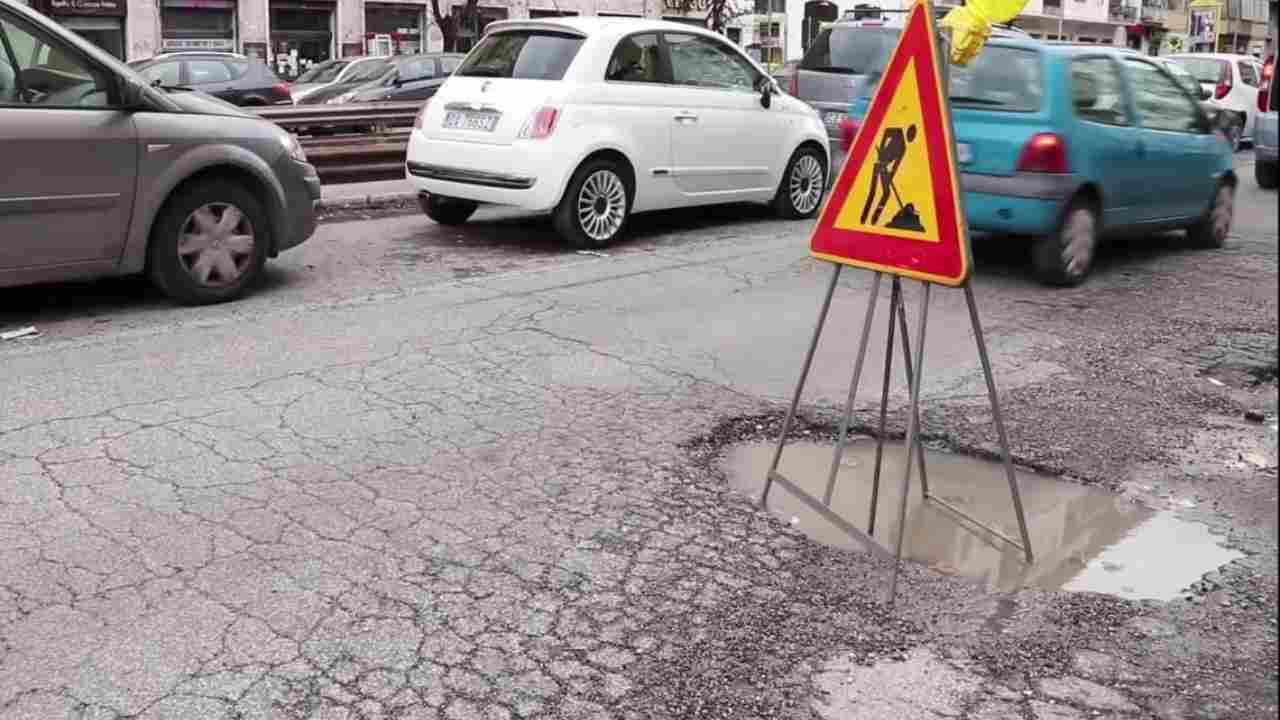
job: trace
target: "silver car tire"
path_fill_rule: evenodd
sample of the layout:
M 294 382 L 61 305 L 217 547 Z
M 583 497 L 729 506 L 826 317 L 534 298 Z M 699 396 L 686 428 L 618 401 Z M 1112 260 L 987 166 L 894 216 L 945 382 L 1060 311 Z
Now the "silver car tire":
M 562 198 L 553 215 L 553 220 L 556 230 L 568 243 L 577 248 L 596 249 L 609 246 L 623 235 L 630 218 L 634 192 L 630 169 L 618 162 L 603 157 L 585 163 L 577 169 L 570 181 Z
M 822 206 L 822 201 L 828 186 L 828 171 L 827 160 L 824 154 L 814 146 L 805 145 L 795 151 L 786 166 L 773 202 L 774 212 L 785 219 L 802 219 L 814 217 Z
M 166 203 L 152 229 L 148 251 L 148 268 L 151 279 L 167 296 L 180 303 L 190 305 L 210 304 L 235 299 L 255 284 L 262 272 L 272 240 L 272 230 L 267 213 L 250 190 L 230 180 L 209 180 L 179 187 Z

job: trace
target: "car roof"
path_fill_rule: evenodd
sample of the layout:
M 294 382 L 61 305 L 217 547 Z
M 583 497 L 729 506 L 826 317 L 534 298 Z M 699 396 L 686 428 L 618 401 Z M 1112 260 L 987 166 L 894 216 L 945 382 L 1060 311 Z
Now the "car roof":
M 1180 59 L 1211 59 L 1231 61 L 1240 60 L 1249 60 L 1255 62 L 1259 62 L 1256 58 L 1250 55 L 1242 54 L 1216 53 L 1176 53 L 1164 57 Z

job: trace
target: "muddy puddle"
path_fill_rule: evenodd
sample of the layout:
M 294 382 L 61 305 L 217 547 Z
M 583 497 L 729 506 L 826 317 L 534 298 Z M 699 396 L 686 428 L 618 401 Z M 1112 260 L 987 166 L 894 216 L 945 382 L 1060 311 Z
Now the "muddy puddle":
M 1156 511 L 1108 492 L 1024 471 L 1017 473 L 1036 561 L 1027 566 L 1020 552 L 936 503 L 921 499 L 918 466 L 913 471 L 903 555 L 944 572 L 975 578 L 992 590 L 1011 590 L 1023 586 L 1106 593 L 1130 599 L 1172 600 L 1207 572 L 1243 555 L 1223 547 L 1205 525 L 1181 520 L 1173 512 Z M 998 463 L 936 452 L 925 453 L 931 494 L 1015 539 L 1020 535 L 1003 467 Z M 848 444 L 838 475 L 830 506 L 837 515 L 864 531 L 868 524 L 876 442 L 866 437 Z M 860 544 L 776 483 L 770 493 L 769 509 L 817 541 L 838 547 L 862 551 Z M 821 502 L 833 453 L 831 444 L 788 443 L 778 471 Z M 901 445 L 888 445 L 885 450 L 874 539 L 889 548 L 896 537 L 905 456 Z M 758 500 L 775 446 L 770 442 L 732 448 L 726 460 L 727 475 L 735 490 Z

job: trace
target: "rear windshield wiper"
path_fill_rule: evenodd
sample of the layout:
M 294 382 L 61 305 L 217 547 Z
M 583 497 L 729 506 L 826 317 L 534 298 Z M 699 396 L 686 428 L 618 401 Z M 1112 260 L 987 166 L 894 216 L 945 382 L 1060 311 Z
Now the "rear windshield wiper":
M 835 73 L 844 74 L 861 74 L 852 68 L 835 66 L 801 66 L 802 70 L 817 72 Z
M 953 95 L 949 97 L 952 102 L 973 104 L 977 105 L 994 106 L 1001 106 L 1005 104 L 1003 102 L 986 98 L 967 96 L 959 96 Z
M 482 77 L 506 77 L 507 73 L 503 69 L 493 68 L 478 67 L 469 69 L 456 73 L 461 76 Z

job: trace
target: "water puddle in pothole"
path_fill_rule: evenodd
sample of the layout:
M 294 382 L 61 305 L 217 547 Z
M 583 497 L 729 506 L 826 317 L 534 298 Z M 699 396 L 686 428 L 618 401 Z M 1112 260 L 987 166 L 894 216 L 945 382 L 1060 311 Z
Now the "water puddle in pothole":
M 1025 586 L 1106 593 L 1130 599 L 1171 600 L 1210 570 L 1244 555 L 1223 547 L 1205 525 L 1181 520 L 1171 511 L 1157 511 L 1107 492 L 1019 469 L 1018 478 L 1036 562 L 1027 567 L 1021 552 L 921 496 L 918 465 L 913 471 L 903 555 L 941 571 L 978 579 L 989 589 L 1005 591 Z M 1013 538 L 1020 537 L 1002 464 L 929 450 L 925 457 L 931 494 Z M 830 505 L 833 512 L 859 529 L 867 529 L 876 442 L 866 437 L 847 444 Z M 863 545 L 807 506 L 777 483 L 770 492 L 769 509 L 820 543 L 862 551 Z M 801 442 L 787 444 L 778 472 L 821 502 L 833 454 L 833 445 Z M 895 540 L 905 458 L 902 444 L 890 444 L 885 447 L 874 539 L 889 549 Z M 726 469 L 731 485 L 739 492 L 758 500 L 775 447 L 771 442 L 737 446 L 727 456 Z

